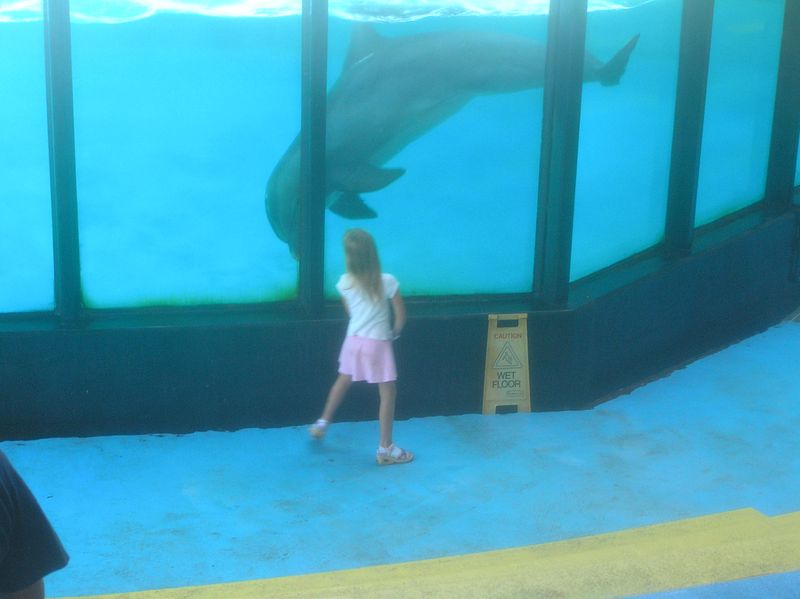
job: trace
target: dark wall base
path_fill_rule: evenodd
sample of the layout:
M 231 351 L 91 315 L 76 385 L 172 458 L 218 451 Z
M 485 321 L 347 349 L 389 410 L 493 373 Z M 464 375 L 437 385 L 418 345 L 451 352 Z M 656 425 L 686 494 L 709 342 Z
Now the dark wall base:
M 166 326 L 94 327 L 59 330 L 19 330 L 0 333 L 0 439 L 215 430 L 307 424 L 317 417 L 336 372 L 338 350 L 345 324 L 340 320 Z M 777 323 L 800 304 L 800 288 L 796 276 L 796 219 L 792 213 L 764 224 L 712 248 L 681 260 L 627 286 L 562 311 L 532 311 L 529 315 L 529 337 L 534 410 L 585 409 L 651 377 Z M 412 305 L 409 326 L 396 346 L 399 371 L 398 418 L 480 412 L 487 317 L 478 311 L 442 316 L 416 316 Z M 343 420 L 374 419 L 377 413 L 377 389 L 364 384 L 355 386 L 339 417 Z
M 647 278 L 580 307 L 575 314 L 576 343 L 575 356 L 571 364 L 583 386 L 574 393 L 575 402 L 569 407 L 577 407 L 593 396 L 596 403 L 621 391 L 763 330 L 782 321 L 800 302 L 800 282 L 793 266 L 797 256 L 798 221 L 790 215 L 748 231 L 736 238 L 674 264 Z

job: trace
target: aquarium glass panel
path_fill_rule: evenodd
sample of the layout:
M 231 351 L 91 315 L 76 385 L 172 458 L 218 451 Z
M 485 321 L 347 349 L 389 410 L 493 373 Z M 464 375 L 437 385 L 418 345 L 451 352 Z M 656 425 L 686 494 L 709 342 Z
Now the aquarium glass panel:
M 54 284 L 53 245 L 50 192 L 43 25 L 41 18 L 41 3 L 17 3 L 12 6 L 0 7 L 0 87 L 3 91 L 3 102 L 0 114 L 0 208 L 0 313 L 45 310 L 52 310 L 54 306 Z
M 445 295 L 531 292 L 532 284 L 542 100 L 541 78 L 543 70 L 547 20 L 543 13 L 512 17 L 437 17 L 398 23 L 374 22 L 370 25 L 340 18 L 330 20 L 330 78 L 334 88 L 329 95 L 328 149 L 329 208 L 326 212 L 326 295 L 335 296 L 334 285 L 345 268 L 340 239 L 350 227 L 364 227 L 376 238 L 384 270 L 397 275 L 405 295 Z M 532 80 L 522 82 L 517 68 L 523 61 L 531 67 Z M 350 48 L 350 64 L 343 64 Z
M 571 279 L 577 279 L 621 260 L 660 242 L 663 238 L 667 199 L 680 33 L 681 0 L 661 0 L 627 10 L 590 12 L 587 28 L 587 77 L 582 94 L 581 122 L 571 270 Z M 605 65 L 636 35 L 640 36 L 619 83 L 613 84 L 614 75 Z
M 732 0 L 715 3 L 714 19 L 696 215 L 696 224 L 700 226 L 761 200 L 764 194 L 775 93 L 784 4 L 783 0 Z
M 800 144 L 798 147 L 798 156 L 796 168 L 795 181 L 795 186 L 800 186 Z
M 297 263 L 271 229 L 265 208 L 265 191 L 270 169 L 298 128 L 300 104 L 300 15 L 277 18 L 265 9 L 254 15 L 251 3 L 175 3 L 163 14 L 145 3 L 114 1 L 87 4 L 97 11 L 90 14 L 73 12 L 72 24 L 78 193 L 83 287 L 88 306 L 101 308 L 273 301 L 296 297 Z

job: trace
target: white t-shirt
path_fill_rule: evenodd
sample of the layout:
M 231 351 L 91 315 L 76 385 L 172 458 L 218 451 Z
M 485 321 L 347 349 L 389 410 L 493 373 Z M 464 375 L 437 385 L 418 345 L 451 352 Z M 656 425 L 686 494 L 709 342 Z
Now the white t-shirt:
M 337 283 L 336 288 L 343 298 L 348 308 L 350 316 L 347 332 L 347 336 L 357 336 L 381 340 L 392 340 L 392 333 L 390 322 L 389 300 L 395 296 L 399 288 L 399 283 L 393 275 L 385 273 L 381 275 L 383 284 L 385 300 L 376 302 L 360 289 L 351 275 L 347 273 L 342 275 Z

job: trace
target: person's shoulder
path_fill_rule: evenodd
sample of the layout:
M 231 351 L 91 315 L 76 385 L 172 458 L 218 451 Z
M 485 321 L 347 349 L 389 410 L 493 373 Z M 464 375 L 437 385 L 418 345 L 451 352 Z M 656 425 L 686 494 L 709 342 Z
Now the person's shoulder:
M 336 289 L 341 292 L 352 287 L 352 279 L 349 273 L 343 273 L 339 278 L 336 284 Z

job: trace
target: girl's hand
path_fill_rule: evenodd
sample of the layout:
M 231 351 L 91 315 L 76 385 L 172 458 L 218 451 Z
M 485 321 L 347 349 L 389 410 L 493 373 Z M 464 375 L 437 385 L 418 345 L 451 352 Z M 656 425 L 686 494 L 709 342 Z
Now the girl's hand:
M 391 299 L 394 316 L 394 326 L 392 330 L 393 339 L 397 339 L 405 326 L 406 320 L 406 311 L 402 296 L 398 290 L 394 296 Z

